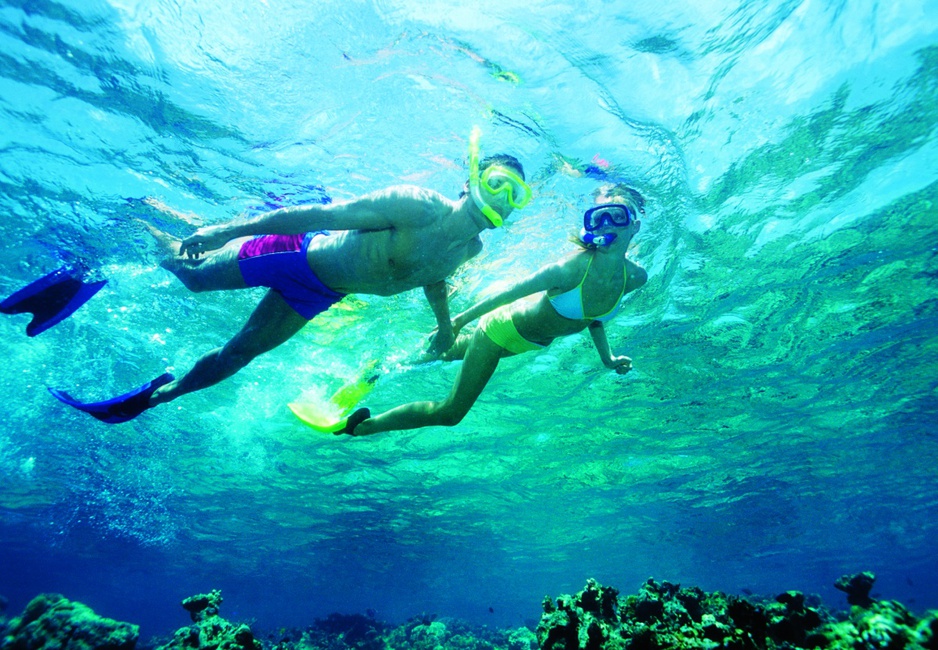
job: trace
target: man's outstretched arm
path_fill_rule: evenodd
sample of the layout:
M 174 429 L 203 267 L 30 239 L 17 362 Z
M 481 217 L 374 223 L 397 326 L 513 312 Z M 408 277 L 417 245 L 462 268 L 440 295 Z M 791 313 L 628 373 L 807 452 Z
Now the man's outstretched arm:
M 182 241 L 180 255 L 196 257 L 205 252 L 217 249 L 234 239 L 265 234 L 279 235 L 289 235 L 318 230 L 379 230 L 408 225 L 402 219 L 418 219 L 421 212 L 408 204 L 415 201 L 413 197 L 397 195 L 392 191 L 385 191 L 346 202 L 327 205 L 314 204 L 281 208 L 261 214 L 249 219 L 235 219 L 226 223 L 202 227 L 191 236 Z

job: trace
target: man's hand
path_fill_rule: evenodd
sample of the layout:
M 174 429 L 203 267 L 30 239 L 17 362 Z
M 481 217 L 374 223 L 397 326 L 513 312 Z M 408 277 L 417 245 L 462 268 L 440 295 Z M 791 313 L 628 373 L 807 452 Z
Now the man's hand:
M 437 330 L 431 341 L 428 351 L 424 355 L 424 360 L 431 360 L 440 356 L 448 350 L 454 342 L 455 338 L 450 321 L 449 309 L 447 301 L 448 295 L 448 289 L 444 279 L 424 287 L 425 295 L 437 321 Z
M 632 359 L 626 356 L 616 356 L 618 357 L 613 357 L 608 361 L 603 364 L 608 368 L 613 369 L 618 374 L 623 375 L 629 372 L 632 368 Z
M 434 358 L 438 358 L 450 349 L 455 341 L 455 334 L 451 328 L 445 328 L 442 330 L 437 330 L 431 337 L 430 345 L 427 351 L 426 356 Z
M 208 252 L 223 247 L 230 239 L 223 227 L 217 226 L 207 226 L 198 229 L 193 235 L 182 240 L 180 247 L 180 256 L 187 256 L 190 258 L 197 258 L 201 255 Z

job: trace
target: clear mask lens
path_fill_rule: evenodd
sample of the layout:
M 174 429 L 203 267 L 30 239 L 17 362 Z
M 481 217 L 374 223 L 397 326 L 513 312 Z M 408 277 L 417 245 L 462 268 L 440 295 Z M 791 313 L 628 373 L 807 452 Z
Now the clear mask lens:
M 532 196 L 532 190 L 520 176 L 508 168 L 497 165 L 490 165 L 483 173 L 481 179 L 481 185 L 491 196 L 506 195 L 509 205 L 515 209 L 521 209 L 528 204 Z
M 606 204 L 591 208 L 584 213 L 584 228 L 588 231 L 594 231 L 606 225 L 617 227 L 625 227 L 629 225 L 635 217 L 634 213 L 628 206 L 621 204 Z

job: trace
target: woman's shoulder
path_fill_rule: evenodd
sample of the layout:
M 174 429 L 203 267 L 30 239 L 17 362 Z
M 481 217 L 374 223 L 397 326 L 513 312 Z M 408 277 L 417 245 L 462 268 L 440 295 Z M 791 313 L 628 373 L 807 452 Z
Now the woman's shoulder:
M 588 269 L 593 252 L 584 250 L 577 250 L 569 253 L 552 265 L 553 269 L 553 276 L 556 288 L 560 292 L 565 292 L 579 285 L 583 279 Z
M 632 261 L 626 257 L 625 261 L 627 276 L 626 293 L 639 288 L 647 282 L 648 275 L 646 270 L 640 265 Z

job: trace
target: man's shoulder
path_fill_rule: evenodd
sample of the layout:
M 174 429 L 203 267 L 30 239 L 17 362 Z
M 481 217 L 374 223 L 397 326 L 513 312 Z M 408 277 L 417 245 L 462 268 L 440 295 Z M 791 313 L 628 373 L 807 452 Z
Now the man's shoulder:
M 453 202 L 438 192 L 430 189 L 414 185 L 403 184 L 388 187 L 369 194 L 362 198 L 370 198 L 374 200 L 382 200 L 408 202 L 412 201 L 416 202 L 445 205 L 449 208 Z

